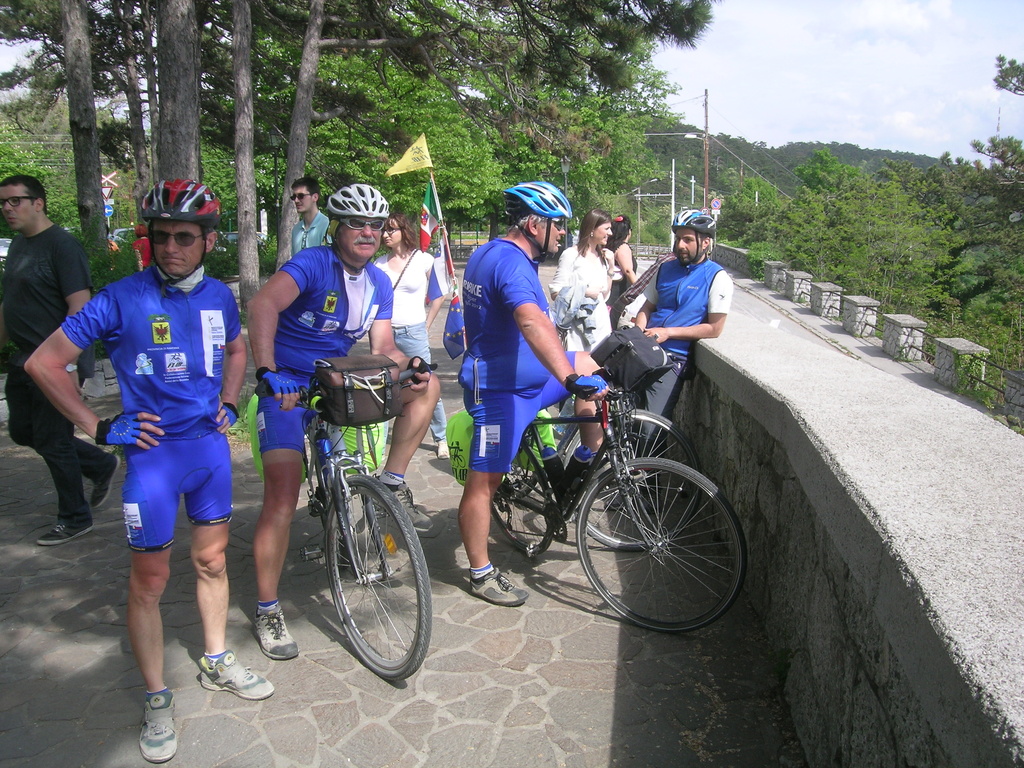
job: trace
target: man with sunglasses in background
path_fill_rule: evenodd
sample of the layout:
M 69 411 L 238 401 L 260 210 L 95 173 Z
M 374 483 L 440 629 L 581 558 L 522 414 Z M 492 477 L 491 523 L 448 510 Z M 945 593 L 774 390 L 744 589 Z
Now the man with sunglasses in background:
M 35 542 L 41 546 L 61 545 L 89 532 L 93 526 L 92 510 L 106 502 L 119 461 L 118 457 L 75 437 L 73 424 L 54 408 L 23 368 L 30 355 L 66 318 L 80 310 L 90 298 L 92 283 L 86 254 L 78 241 L 48 218 L 46 192 L 41 182 L 33 176 L 17 175 L 0 180 L 0 206 L 8 226 L 18 234 L 11 243 L 2 280 L 3 300 L 0 310 L 0 348 L 10 339 L 18 348 L 9 361 L 5 388 L 9 413 L 9 432 L 14 443 L 32 447 L 47 463 L 57 494 L 57 524 Z M 69 379 L 77 380 L 76 359 L 68 361 Z M 94 483 L 88 500 L 83 487 L 83 475 Z
M 81 311 L 67 319 L 35 352 L 25 367 L 56 406 L 99 444 L 123 446 L 127 465 L 123 494 L 123 515 L 131 556 L 126 627 L 147 691 L 140 748 L 148 762 L 166 762 L 176 753 L 173 697 L 164 679 L 164 644 L 160 600 L 170 576 L 170 554 L 181 495 L 192 527 L 191 557 L 196 576 L 196 595 L 203 631 L 204 653 L 199 660 L 201 687 L 230 692 L 246 700 L 263 700 L 275 692 L 272 684 L 243 666 L 225 645 L 229 589 L 225 558 L 232 507 L 231 459 L 226 433 L 237 417 L 237 403 L 246 368 L 246 352 L 236 300 L 224 283 L 205 276 L 202 261 L 215 244 L 221 203 L 209 188 L 190 179 L 160 181 L 142 201 L 142 218 L 148 220 L 155 265 L 104 287 Z M 79 400 L 62 367 L 98 338 L 104 340 L 120 384 L 123 413 L 104 421 Z
M 294 225 L 291 235 L 291 256 L 306 248 L 324 245 L 329 223 L 328 217 L 317 209 L 320 196 L 320 186 L 317 180 L 307 175 L 296 180 L 292 185 L 291 199 L 299 216 L 299 221 Z
M 373 186 L 353 183 L 338 190 L 329 198 L 327 208 L 335 228 L 332 245 L 304 249 L 279 269 L 248 304 L 248 330 L 258 381 L 265 382 L 274 396 L 260 397 L 256 425 L 264 472 L 264 499 L 254 538 L 258 599 L 254 631 L 265 655 L 278 661 L 298 656 L 297 644 L 287 629 L 278 600 L 278 588 L 289 544 L 290 528 L 296 510 L 302 475 L 304 409 L 296 407 L 300 388 L 308 385 L 317 359 L 345 356 L 359 339 L 368 338 L 370 354 L 384 354 L 403 368 L 418 369 L 413 386 L 402 388 L 404 411 L 396 420 L 381 480 L 396 492 L 421 536 L 432 528 L 430 517 L 417 510 L 403 476 L 425 435 L 440 394 L 440 384 L 420 358 L 406 356 L 396 347 L 391 324 L 393 297 L 391 278 L 371 262 L 380 247 L 381 234 L 390 212 L 388 202 Z

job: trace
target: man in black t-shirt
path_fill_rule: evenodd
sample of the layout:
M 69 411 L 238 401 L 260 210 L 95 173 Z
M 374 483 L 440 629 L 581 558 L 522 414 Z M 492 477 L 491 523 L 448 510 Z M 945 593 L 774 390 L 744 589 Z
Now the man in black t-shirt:
M 9 431 L 13 442 L 32 447 L 46 461 L 58 496 L 57 525 L 35 542 L 42 546 L 60 545 L 92 530 L 92 509 L 106 501 L 120 459 L 74 436 L 72 423 L 57 411 L 24 370 L 24 363 L 35 349 L 59 326 L 66 316 L 75 313 L 90 299 L 91 281 L 87 257 L 82 247 L 71 235 L 48 219 L 45 188 L 34 176 L 16 175 L 0 180 L 0 209 L 9 227 L 18 233 L 10 245 L 2 280 L 3 298 L 0 308 L 0 347 L 10 340 L 19 348 L 9 363 L 5 390 L 9 413 Z M 87 501 L 83 487 L 83 475 L 93 481 L 91 496 Z M 68 373 L 77 379 L 77 371 Z

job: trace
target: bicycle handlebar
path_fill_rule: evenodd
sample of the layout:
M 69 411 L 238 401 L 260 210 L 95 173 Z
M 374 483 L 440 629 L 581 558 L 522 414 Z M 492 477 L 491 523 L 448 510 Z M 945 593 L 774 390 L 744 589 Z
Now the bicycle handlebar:
M 302 407 L 320 412 L 318 407 L 319 395 L 319 386 L 315 378 L 311 378 L 309 386 L 299 386 L 299 400 L 298 404 Z M 437 364 L 424 364 L 416 369 L 407 369 L 399 373 L 398 381 L 404 387 L 413 385 L 409 380 L 418 373 L 431 372 L 437 369 Z M 265 380 L 260 380 L 254 390 L 257 397 L 267 397 L 274 396 L 270 386 Z

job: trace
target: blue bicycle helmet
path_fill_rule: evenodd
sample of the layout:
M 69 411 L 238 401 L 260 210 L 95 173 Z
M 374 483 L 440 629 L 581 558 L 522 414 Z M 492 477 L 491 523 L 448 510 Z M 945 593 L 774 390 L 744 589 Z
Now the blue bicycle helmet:
M 542 181 L 520 183 L 504 191 L 507 215 L 511 224 L 517 224 L 523 217 L 533 214 L 550 219 L 563 218 L 572 219 L 572 208 L 564 193 L 551 183 Z
M 706 236 L 714 237 L 716 232 L 716 220 L 711 216 L 704 213 L 700 210 L 691 209 L 680 211 L 675 217 L 672 224 L 672 229 L 683 228 L 688 228 Z

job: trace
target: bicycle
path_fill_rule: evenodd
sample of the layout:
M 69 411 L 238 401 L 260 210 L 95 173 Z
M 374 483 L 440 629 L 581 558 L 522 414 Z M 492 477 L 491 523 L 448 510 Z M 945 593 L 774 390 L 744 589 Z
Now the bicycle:
M 311 411 L 305 430 L 307 450 L 303 454 L 310 516 L 318 517 L 323 525 L 324 546 L 305 546 L 300 555 L 306 560 L 323 560 L 327 570 L 332 599 L 353 653 L 373 672 L 385 680 L 402 680 L 419 669 L 429 648 L 432 613 L 431 587 L 426 561 L 413 524 L 397 497 L 383 482 L 370 474 L 365 443 L 369 440 L 371 453 L 375 448 L 367 427 L 340 427 L 326 422 L 318 406 L 324 394 L 314 377 L 307 388 L 300 389 L 299 405 Z M 267 397 L 269 390 L 261 382 L 256 394 Z
M 517 460 L 496 491 L 490 512 L 507 539 L 528 557 L 538 557 L 556 540 L 568 541 L 567 525 L 575 520 L 577 548 L 585 574 L 596 591 L 618 615 L 639 626 L 666 632 L 691 631 L 712 623 L 729 609 L 739 594 L 746 572 L 746 542 L 738 519 L 727 499 L 713 482 L 689 466 L 664 458 L 629 455 L 619 436 L 630 431 L 631 410 L 622 407 L 622 391 L 610 389 L 597 416 L 536 418 L 525 433 Z M 575 485 L 561 488 L 552 475 L 565 470 L 560 455 L 544 443 L 541 429 L 552 424 L 602 423 L 604 442 Z

